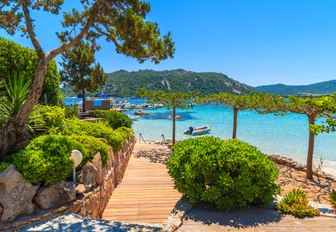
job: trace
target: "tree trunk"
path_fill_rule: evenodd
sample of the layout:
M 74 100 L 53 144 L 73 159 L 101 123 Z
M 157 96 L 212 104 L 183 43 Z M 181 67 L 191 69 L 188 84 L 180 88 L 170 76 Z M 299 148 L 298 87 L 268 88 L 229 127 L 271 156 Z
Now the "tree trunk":
M 235 139 L 236 138 L 237 126 L 238 108 L 237 110 L 237 108 L 233 108 L 234 113 L 233 122 L 233 128 L 232 139 Z
M 85 85 L 83 76 L 80 78 L 82 78 L 81 82 L 82 94 L 82 108 L 83 112 L 86 112 L 86 108 L 85 95 Z
M 306 175 L 307 179 L 313 179 L 313 161 L 314 143 L 315 136 L 314 134 L 310 129 L 309 132 L 309 142 L 308 146 L 307 163 L 307 171 Z M 308 116 L 309 126 L 315 124 L 315 120 L 316 116 L 314 115 L 306 115 Z
M 25 128 L 25 124 L 29 118 L 31 112 L 41 96 L 42 90 L 45 74 L 47 67 L 46 57 L 44 56 L 39 59 L 38 67 L 37 66 L 32 87 L 26 101 L 18 113 L 13 117 L 8 120 L 4 128 L 0 133 L 0 159 L 6 155 L 17 150 L 22 148 L 29 143 L 29 138 Z
M 173 124 L 172 141 L 173 146 L 174 145 L 176 140 L 175 141 L 176 127 L 176 107 L 173 107 L 173 112 L 172 116 Z
M 16 120 L 14 118 L 10 118 L 6 123 L 4 128 L 0 133 L 0 160 L 2 160 L 7 154 L 18 150 L 24 147 L 29 144 L 29 140 L 28 136 L 24 127 L 18 125 Z

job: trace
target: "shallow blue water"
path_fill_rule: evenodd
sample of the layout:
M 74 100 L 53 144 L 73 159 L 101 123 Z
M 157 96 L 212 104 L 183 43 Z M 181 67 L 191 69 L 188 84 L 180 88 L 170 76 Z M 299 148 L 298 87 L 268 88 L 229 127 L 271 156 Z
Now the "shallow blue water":
M 238 117 L 237 138 L 247 142 L 257 147 L 264 152 L 268 154 L 277 154 L 291 157 L 300 162 L 305 162 L 307 153 L 308 139 L 308 121 L 306 115 L 294 114 L 288 114 L 285 116 L 276 116 L 272 114 L 265 115 L 261 115 L 253 111 L 240 111 Z M 189 138 L 194 136 L 183 135 L 183 131 L 191 126 L 195 127 L 210 124 L 212 129 L 210 135 L 219 137 L 225 139 L 231 138 L 232 134 L 233 111 L 230 107 L 221 105 L 212 104 L 208 105 L 203 105 L 195 106 L 189 110 L 185 110 L 177 109 L 177 114 L 183 117 L 176 122 L 176 136 L 177 140 L 181 140 Z M 141 133 L 145 140 L 161 140 L 161 135 L 164 134 L 166 139 L 171 138 L 172 124 L 172 120 L 167 117 L 173 113 L 165 108 L 161 108 L 156 110 L 146 110 L 150 115 L 140 117 L 137 121 L 134 121 L 133 128 L 137 136 Z M 321 134 L 316 137 L 315 146 L 314 159 L 317 160 L 321 157 L 328 161 L 336 161 L 336 133 Z M 133 114 L 135 110 L 128 110 L 126 114 Z M 133 102 L 143 100 L 131 99 L 126 100 Z

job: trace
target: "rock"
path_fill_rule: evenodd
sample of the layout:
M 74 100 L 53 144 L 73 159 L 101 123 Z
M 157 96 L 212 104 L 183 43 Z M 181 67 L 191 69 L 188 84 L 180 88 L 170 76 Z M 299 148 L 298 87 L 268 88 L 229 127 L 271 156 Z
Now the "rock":
M 17 216 L 32 213 L 34 209 L 34 207 L 32 203 L 32 199 L 36 192 L 39 186 L 35 186 L 30 183 L 16 170 L 14 165 L 10 165 L 7 169 L 0 174 L 0 203 L 3 209 L 2 208 L 1 222 L 10 221 L 14 220 Z
M 36 205 L 42 209 L 47 209 L 55 207 L 70 201 L 76 199 L 76 194 L 75 185 L 73 182 L 69 182 L 61 181 L 60 183 L 46 187 L 43 188 L 38 191 L 33 200 Z
M 90 162 L 87 162 L 82 169 L 79 175 L 78 181 L 83 184 L 84 184 L 87 189 L 89 189 L 92 187 L 96 186 L 96 177 L 98 173 L 98 171 L 96 167 Z
M 133 115 L 148 115 L 148 113 L 141 109 L 139 109 L 133 113 L 135 114 Z
M 92 163 L 97 169 L 97 174 L 95 180 L 96 180 L 96 184 L 101 184 L 101 183 L 103 179 L 103 170 L 102 159 L 100 153 L 101 152 L 97 152 L 94 157 L 92 161 Z
M 3 212 L 3 208 L 1 204 L 0 205 L 0 219 L 1 217 Z
M 75 190 L 77 195 L 82 195 L 87 191 L 86 187 L 82 184 L 80 184 L 76 186 Z

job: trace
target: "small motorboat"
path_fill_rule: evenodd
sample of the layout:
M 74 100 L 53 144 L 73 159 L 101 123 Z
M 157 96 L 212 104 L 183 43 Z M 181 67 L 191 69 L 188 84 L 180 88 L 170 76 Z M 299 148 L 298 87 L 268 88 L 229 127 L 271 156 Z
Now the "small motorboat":
M 186 131 L 185 129 L 184 134 L 187 134 L 195 136 L 196 135 L 201 135 L 209 133 L 211 129 L 210 125 L 206 125 L 204 126 L 197 127 L 193 128 L 195 127 L 189 127 Z
M 128 115 L 130 114 L 126 115 L 133 121 L 137 120 L 137 118 L 138 120 L 140 116 L 134 115 Z

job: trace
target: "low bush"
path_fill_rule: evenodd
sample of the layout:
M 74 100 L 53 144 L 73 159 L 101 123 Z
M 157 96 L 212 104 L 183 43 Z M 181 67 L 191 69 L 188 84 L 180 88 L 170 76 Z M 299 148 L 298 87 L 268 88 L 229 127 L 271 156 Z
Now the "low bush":
M 70 136 L 71 139 L 75 141 L 79 142 L 83 145 L 85 150 L 86 150 L 85 155 L 83 155 L 83 160 L 79 167 L 77 168 L 82 168 L 85 164 L 93 159 L 95 154 L 99 151 L 102 159 L 103 166 L 106 166 L 108 157 L 109 157 L 109 152 L 108 145 L 96 138 L 91 136 Z
M 11 163 L 4 162 L 0 162 L 0 173 L 4 171 L 10 164 Z
M 336 212 L 336 191 L 334 188 L 331 193 L 329 195 L 330 198 L 329 201 L 335 212 Z
M 79 114 L 78 104 L 73 105 L 75 106 L 65 106 L 65 117 L 68 118 L 78 118 Z
M 173 152 L 168 161 L 168 170 L 174 181 L 175 186 L 179 192 L 183 193 L 191 202 L 200 201 L 215 204 L 218 209 L 227 210 L 239 207 L 243 207 L 249 204 L 267 204 L 273 201 L 273 195 L 279 193 L 280 188 L 274 183 L 278 176 L 278 169 L 275 168 L 273 162 L 269 160 L 267 156 L 252 146 L 244 142 L 237 140 L 230 140 L 224 141 L 218 138 L 212 137 L 203 137 L 181 141 L 173 147 Z
M 131 127 L 133 123 L 131 119 L 126 115 L 122 113 L 117 111 L 103 110 L 95 110 L 92 112 L 93 116 L 102 118 L 106 120 L 109 125 L 110 126 L 114 129 L 116 129 L 120 127 L 124 127 L 131 128 Z
M 38 105 L 34 109 L 32 113 L 29 118 L 28 128 L 32 133 L 32 137 L 33 137 L 45 134 L 61 134 L 65 125 L 65 109 L 55 106 Z
M 120 127 L 114 131 L 121 133 L 122 137 L 126 140 L 130 140 L 130 139 L 134 138 L 134 132 L 132 128 L 122 127 Z
M 125 142 L 125 140 L 122 136 L 121 133 L 115 131 L 111 128 L 104 122 L 89 122 L 83 121 L 76 119 L 71 119 L 66 121 L 66 126 L 64 130 L 64 134 L 67 135 L 87 135 L 92 136 L 98 138 L 105 138 L 112 147 L 114 151 L 120 150 Z
M 81 143 L 72 139 L 71 137 L 54 135 L 50 135 L 46 136 L 41 136 L 31 141 L 31 143 L 23 150 L 17 153 L 12 156 L 12 162 L 24 177 L 32 183 L 41 183 L 47 185 L 56 183 L 62 180 L 66 180 L 71 173 L 73 166 L 73 161 L 70 160 L 71 151 L 75 149 L 81 151 L 81 152 L 85 158 L 87 155 L 86 151 Z
M 308 202 L 306 194 L 301 190 L 299 189 L 293 189 L 291 192 L 285 195 L 284 199 L 277 204 L 276 208 L 280 211 L 287 214 L 291 214 L 298 217 L 314 216 L 318 216 L 320 214 L 318 210 L 308 205 Z

